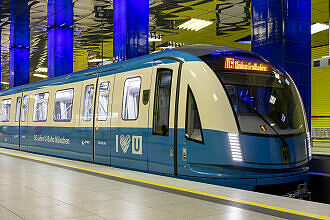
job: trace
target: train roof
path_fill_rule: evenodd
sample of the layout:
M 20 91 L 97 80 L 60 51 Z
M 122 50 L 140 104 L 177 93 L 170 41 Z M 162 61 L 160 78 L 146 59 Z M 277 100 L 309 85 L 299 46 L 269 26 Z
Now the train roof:
M 140 69 L 150 67 L 153 65 L 153 60 L 161 58 L 172 57 L 185 62 L 190 61 L 202 61 L 199 57 L 205 55 L 210 54 L 214 52 L 241 52 L 253 54 L 251 52 L 232 47 L 225 46 L 211 45 L 202 45 L 199 44 L 195 45 L 189 45 L 178 48 L 173 49 L 151 54 L 108 65 L 69 74 L 28 84 L 5 90 L 0 91 L 0 95 L 8 95 L 18 93 L 24 91 L 28 91 L 50 86 L 55 85 L 60 85 L 79 81 L 84 80 L 90 78 L 94 78 L 96 73 L 101 73 L 101 75 L 106 75 L 129 71 L 136 69 Z
M 182 51 L 186 52 L 195 56 L 200 57 L 204 55 L 207 55 L 216 52 L 220 53 L 223 52 L 236 52 L 254 54 L 252 52 L 229 46 L 213 45 L 196 44 L 194 45 L 188 45 L 181 47 L 173 49 L 173 50 Z

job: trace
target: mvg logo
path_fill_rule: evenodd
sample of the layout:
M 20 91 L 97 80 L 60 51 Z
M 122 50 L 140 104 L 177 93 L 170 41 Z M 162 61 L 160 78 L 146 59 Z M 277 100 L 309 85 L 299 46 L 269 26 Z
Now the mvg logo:
M 116 152 L 119 152 L 119 144 L 124 154 L 126 153 L 131 145 L 131 141 L 132 143 L 132 154 L 142 155 L 142 136 L 138 136 L 122 135 L 116 135 Z

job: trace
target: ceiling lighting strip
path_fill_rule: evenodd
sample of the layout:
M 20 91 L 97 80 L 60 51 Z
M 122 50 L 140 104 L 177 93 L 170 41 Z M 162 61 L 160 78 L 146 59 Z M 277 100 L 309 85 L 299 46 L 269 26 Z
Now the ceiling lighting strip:
M 199 19 L 195 19 L 193 18 L 188 21 L 178 26 L 180 29 L 184 29 L 198 31 L 212 24 L 214 22 Z
M 313 34 L 329 29 L 329 25 L 321 23 L 314 23 L 316 24 L 312 24 L 311 27 L 311 34 Z

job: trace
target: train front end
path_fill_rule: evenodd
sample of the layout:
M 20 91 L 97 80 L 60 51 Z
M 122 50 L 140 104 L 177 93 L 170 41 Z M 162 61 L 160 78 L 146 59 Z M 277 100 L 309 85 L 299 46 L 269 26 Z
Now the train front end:
M 228 165 L 228 173 L 238 173 L 242 179 L 255 178 L 256 182 L 252 189 L 256 191 L 283 194 L 296 188 L 298 184 L 308 184 L 308 163 L 311 158 L 311 143 L 308 126 L 301 97 L 293 81 L 287 73 L 276 68 L 270 63 L 255 54 L 239 52 L 211 53 L 200 57 L 215 73 L 224 88 L 233 110 L 239 134 L 228 134 L 228 145 L 233 163 Z M 243 184 L 238 188 L 250 188 Z

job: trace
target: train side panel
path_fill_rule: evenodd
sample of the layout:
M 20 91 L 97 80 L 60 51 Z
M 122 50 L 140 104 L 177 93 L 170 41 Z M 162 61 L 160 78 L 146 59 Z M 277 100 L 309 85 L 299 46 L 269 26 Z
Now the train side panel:
M 16 107 L 17 97 L 20 97 L 20 94 L 15 94 L 11 95 L 3 96 L 0 99 L 1 106 L 0 108 L 1 112 L 0 117 L 0 140 L 2 144 L 3 147 L 14 149 L 19 149 L 19 131 L 18 122 L 19 121 L 15 122 Z
M 220 82 L 216 77 L 212 70 L 203 62 L 188 62 L 183 65 L 181 86 L 180 91 L 179 112 L 178 150 L 178 160 L 179 174 L 193 176 L 209 177 L 218 178 L 221 171 L 217 167 L 227 164 L 235 165 L 231 159 L 230 148 L 228 138 L 228 133 L 238 134 L 238 130 L 233 112 L 226 94 Z M 188 103 L 188 93 L 190 93 L 190 98 L 194 99 L 201 125 L 201 133 L 202 137 L 189 137 L 187 134 L 187 124 L 189 120 L 188 112 L 191 107 Z
M 87 146 L 83 146 L 81 141 L 82 137 L 85 139 L 83 131 L 79 127 L 79 116 L 81 101 L 81 93 L 82 82 L 76 82 L 76 83 L 47 87 L 30 92 L 29 106 L 28 117 L 27 115 L 28 127 L 27 136 L 28 146 L 27 150 L 31 152 L 57 156 L 68 158 L 88 161 L 92 161 L 91 148 L 92 145 Z M 58 118 L 57 112 L 55 112 L 55 104 L 57 109 L 60 108 L 60 103 L 55 103 L 55 97 L 59 98 L 62 91 L 72 91 L 73 98 L 72 100 L 71 107 L 69 102 L 65 108 L 71 108 L 71 114 L 70 119 Z M 48 95 L 47 116 L 42 115 L 46 107 L 46 99 Z M 40 98 L 42 94 L 44 99 L 40 102 Z
M 149 101 L 147 103 L 143 103 L 143 94 L 150 90 L 152 69 L 153 68 L 150 67 L 119 73 L 115 75 L 115 80 L 111 118 L 111 165 L 115 166 L 148 171 L 148 165 L 147 160 L 148 144 L 147 129 L 149 117 L 148 113 Z

